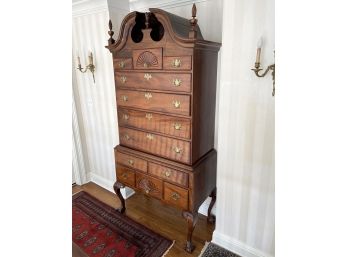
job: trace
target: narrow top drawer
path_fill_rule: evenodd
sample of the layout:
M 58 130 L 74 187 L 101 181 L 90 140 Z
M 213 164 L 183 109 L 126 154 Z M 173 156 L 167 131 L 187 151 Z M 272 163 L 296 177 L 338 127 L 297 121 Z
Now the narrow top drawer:
M 114 68 L 115 70 L 132 69 L 132 59 L 130 58 L 114 58 L 113 61 Z
M 191 70 L 192 66 L 191 60 L 191 56 L 178 56 L 170 57 L 166 56 L 168 57 L 163 57 L 163 67 L 164 69 L 175 70 Z

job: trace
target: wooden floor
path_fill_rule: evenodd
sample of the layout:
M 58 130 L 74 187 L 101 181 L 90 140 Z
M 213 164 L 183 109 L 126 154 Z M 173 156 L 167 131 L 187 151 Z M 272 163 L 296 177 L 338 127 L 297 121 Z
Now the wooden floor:
M 183 249 L 186 241 L 186 221 L 182 218 L 180 210 L 171 207 L 164 204 L 159 201 L 140 194 L 136 194 L 126 200 L 126 215 L 134 220 L 155 231 L 170 239 L 175 240 L 175 244 L 165 257 L 195 257 L 199 255 L 206 241 L 211 241 L 214 226 L 206 222 L 206 217 L 200 214 L 198 220 L 196 227 L 193 234 L 193 242 L 196 248 L 192 254 L 189 254 Z M 72 190 L 73 194 L 79 191 L 83 190 L 89 193 L 101 201 L 115 208 L 120 206 L 120 203 L 116 195 L 91 182 L 81 186 L 73 186 Z

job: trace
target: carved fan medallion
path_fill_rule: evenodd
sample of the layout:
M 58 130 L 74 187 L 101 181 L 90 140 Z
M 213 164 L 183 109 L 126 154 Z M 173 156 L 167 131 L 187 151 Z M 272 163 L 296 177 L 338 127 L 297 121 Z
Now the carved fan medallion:
M 138 188 L 142 189 L 143 190 L 147 193 L 160 193 L 160 191 L 157 187 L 152 181 L 145 178 L 143 178 L 138 181 Z
M 145 51 L 140 55 L 139 56 L 137 60 L 136 65 L 142 67 L 146 68 L 151 67 L 156 67 L 158 66 L 158 62 L 157 58 L 153 53 L 149 51 Z

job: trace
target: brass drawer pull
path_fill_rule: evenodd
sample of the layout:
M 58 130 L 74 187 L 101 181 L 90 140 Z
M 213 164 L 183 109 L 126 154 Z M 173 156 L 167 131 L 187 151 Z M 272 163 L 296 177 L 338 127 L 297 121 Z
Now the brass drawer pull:
M 182 82 L 181 80 L 176 78 L 177 79 L 173 79 L 173 85 L 176 87 L 180 86 Z
M 146 73 L 145 72 L 144 77 L 148 82 L 152 77 L 152 75 L 148 73 Z
M 123 119 L 127 121 L 128 119 L 129 121 L 129 115 L 127 114 L 123 114 Z
M 183 150 L 184 149 L 182 149 L 178 147 L 173 147 L 173 151 L 178 154 L 181 154 Z
M 172 66 L 176 68 L 180 67 L 181 65 L 181 60 L 179 59 L 174 59 L 172 62 Z
M 121 76 L 120 79 L 123 84 L 127 81 L 127 77 L 125 76 Z
M 127 133 L 125 136 L 124 134 L 124 139 L 128 141 L 130 140 L 130 137 Z
M 171 171 L 168 169 L 164 171 L 164 173 L 165 177 L 169 178 L 171 175 Z
M 174 123 L 173 125 L 175 129 L 176 130 L 180 130 L 182 125 L 179 123 Z
M 128 163 L 129 165 L 133 166 L 134 164 L 134 160 L 130 159 L 129 158 Z
M 173 192 L 171 196 L 171 198 L 175 201 L 179 200 L 180 198 L 180 194 L 176 193 L 178 192 Z
M 147 134 L 146 137 L 147 139 L 152 140 L 154 139 L 154 136 L 151 134 Z
M 175 100 L 174 102 L 173 100 L 173 104 L 175 108 L 180 108 L 180 103 L 181 105 L 180 101 Z
M 122 176 L 122 178 L 127 179 L 128 178 L 128 174 L 127 173 L 123 173 Z
M 146 194 L 149 194 L 151 190 L 149 189 L 147 189 L 145 190 Z
M 152 94 L 150 93 L 145 93 L 145 95 L 144 95 L 147 100 L 151 99 L 152 98 Z
M 119 64 L 120 69 L 121 68 L 124 68 L 125 66 L 125 64 L 122 60 Z
M 128 101 L 128 96 L 125 95 L 120 98 L 125 102 Z
M 151 113 L 146 113 L 145 116 L 148 120 L 151 120 L 153 116 L 152 115 Z

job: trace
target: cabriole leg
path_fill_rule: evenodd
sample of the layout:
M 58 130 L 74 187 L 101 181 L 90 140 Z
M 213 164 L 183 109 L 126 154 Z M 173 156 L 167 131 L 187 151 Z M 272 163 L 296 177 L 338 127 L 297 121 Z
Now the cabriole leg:
M 188 228 L 187 233 L 187 240 L 186 244 L 185 249 L 188 253 L 192 253 L 195 248 L 195 247 L 192 242 L 192 234 L 194 229 L 197 222 L 198 216 L 198 212 L 191 213 L 186 211 L 185 210 L 182 214 L 183 216 L 187 221 Z
M 124 213 L 126 208 L 125 207 L 125 201 L 120 191 L 121 188 L 124 188 L 124 185 L 117 181 L 116 181 L 113 186 L 114 190 L 118 197 L 121 202 L 121 208 L 118 208 L 117 211 L 121 212 L 119 213 Z
M 216 188 L 214 188 L 214 189 L 209 196 L 212 198 L 212 199 L 209 206 L 208 210 L 208 214 L 207 221 L 210 223 L 214 223 L 216 219 L 216 217 L 215 216 L 211 214 L 211 211 L 216 201 Z

